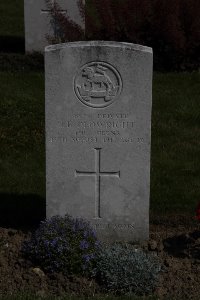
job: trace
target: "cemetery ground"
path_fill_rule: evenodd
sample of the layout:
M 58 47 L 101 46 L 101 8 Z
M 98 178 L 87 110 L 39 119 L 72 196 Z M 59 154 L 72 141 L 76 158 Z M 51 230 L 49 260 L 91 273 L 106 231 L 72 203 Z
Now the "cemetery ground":
M 41 56 L 37 54 L 29 56 L 23 54 L 23 1 L 6 0 L 0 3 L 1 12 L 0 25 L 1 46 L 0 61 L 0 187 L 0 293 L 1 299 L 40 299 L 45 297 L 51 300 L 50 296 L 60 297 L 64 294 L 68 295 L 65 299 L 73 300 L 80 299 L 144 299 L 200 299 L 200 224 L 194 219 L 195 209 L 200 200 L 200 188 L 199 184 L 200 174 L 199 162 L 200 158 L 200 93 L 199 89 L 200 77 L 199 72 L 187 73 L 154 73 L 153 90 L 151 176 L 150 240 L 141 246 L 158 256 L 164 268 L 154 295 L 150 297 L 119 297 L 103 294 L 101 288 L 93 281 L 85 278 L 67 277 L 60 274 L 47 274 L 33 265 L 23 257 L 20 251 L 21 244 L 39 224 L 45 216 L 45 148 L 44 125 L 44 84 L 43 61 Z M 7 18 L 12 19 L 12 25 L 7 26 Z M 17 4 L 13 11 L 13 2 Z M 37 296 L 27 296 L 33 293 Z
M 5 295 L 14 295 L 21 291 L 36 293 L 39 297 L 51 295 L 61 296 L 64 292 L 73 295 L 77 295 L 78 299 L 84 295 L 93 298 L 93 294 L 102 292 L 99 286 L 92 281 L 82 278 L 71 277 L 67 278 L 60 274 L 49 275 L 33 269 L 40 266 L 34 266 L 23 258 L 20 252 L 21 243 L 38 225 L 40 220 L 45 217 L 45 156 L 44 133 L 44 76 L 40 56 L 30 57 L 19 54 L 17 58 L 11 56 L 1 64 L 0 97 L 1 101 L 0 110 L 1 145 L 0 152 L 1 161 L 0 176 L 0 186 L 1 190 L 0 199 L 0 293 L 5 300 Z M 155 294 L 157 299 L 170 297 L 170 299 L 199 299 L 200 272 L 200 226 L 194 218 L 196 205 L 199 201 L 199 182 L 200 174 L 198 161 L 200 157 L 199 126 L 199 73 L 166 74 L 155 73 L 153 89 L 151 179 L 150 241 L 142 246 L 158 256 L 166 269 L 161 275 L 161 280 Z M 99 296 L 101 300 L 105 298 L 105 294 Z

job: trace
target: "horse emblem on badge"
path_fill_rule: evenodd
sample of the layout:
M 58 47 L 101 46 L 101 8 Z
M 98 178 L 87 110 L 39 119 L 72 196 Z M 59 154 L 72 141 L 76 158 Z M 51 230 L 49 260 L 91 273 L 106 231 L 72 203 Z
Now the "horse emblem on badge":
M 117 98 L 121 92 L 122 86 L 122 82 L 121 77 L 118 71 L 114 67 L 107 63 L 103 62 L 91 62 L 86 64 L 80 68 L 76 75 L 74 79 L 74 90 L 77 97 L 82 103 L 90 107 L 97 108 L 102 108 L 108 106 L 114 102 Z

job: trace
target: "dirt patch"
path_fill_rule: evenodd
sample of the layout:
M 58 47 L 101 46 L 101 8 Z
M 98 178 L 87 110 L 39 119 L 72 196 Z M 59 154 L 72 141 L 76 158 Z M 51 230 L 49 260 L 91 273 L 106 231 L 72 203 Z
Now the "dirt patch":
M 180 218 L 171 216 L 168 219 L 167 224 L 152 224 L 150 227 L 150 240 L 148 244 L 149 250 L 156 253 L 164 267 L 164 271 L 161 275 L 159 285 L 155 292 L 160 298 L 179 299 L 200 299 L 200 225 L 190 217 L 182 216 Z
M 200 291 L 200 225 L 190 217 L 184 216 L 169 216 L 165 219 L 158 219 L 154 218 L 150 226 L 150 238 L 149 242 L 144 244 L 143 248 L 150 251 L 159 257 L 164 269 L 160 277 L 160 281 L 156 289 L 155 293 L 160 299 L 164 298 L 177 299 L 199 299 Z M 68 277 L 61 274 L 45 274 L 39 267 L 24 259 L 21 254 L 20 250 L 22 242 L 29 237 L 30 233 L 12 229 L 0 228 L 0 295 L 10 295 L 22 291 L 27 291 L 42 296 L 46 296 L 50 295 L 61 296 L 65 294 L 84 295 L 91 296 L 98 293 L 101 293 L 101 289 L 95 281 L 72 276 Z

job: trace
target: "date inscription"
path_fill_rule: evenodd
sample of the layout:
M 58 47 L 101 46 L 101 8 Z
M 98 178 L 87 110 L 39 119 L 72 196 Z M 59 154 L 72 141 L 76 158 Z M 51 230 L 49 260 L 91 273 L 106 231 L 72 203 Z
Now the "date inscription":
M 113 114 L 97 113 L 92 119 L 91 115 L 85 114 L 72 114 L 69 119 L 59 121 L 57 125 L 60 132 L 60 136 L 50 136 L 48 140 L 52 143 L 64 143 L 83 144 L 87 144 L 108 143 L 115 143 L 130 144 L 134 143 L 141 146 L 144 142 L 144 138 L 140 136 L 136 136 L 135 129 L 136 126 L 135 121 L 132 116 L 127 113 L 117 113 Z

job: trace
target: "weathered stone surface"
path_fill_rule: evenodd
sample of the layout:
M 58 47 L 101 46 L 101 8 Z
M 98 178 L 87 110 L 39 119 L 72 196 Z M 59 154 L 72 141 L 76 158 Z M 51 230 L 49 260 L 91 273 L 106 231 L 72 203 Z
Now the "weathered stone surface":
M 152 80 L 152 48 L 127 43 L 105 42 L 76 42 L 45 47 L 46 79 L 46 166 L 47 216 L 70 214 L 75 217 L 82 217 L 90 221 L 97 231 L 99 237 L 105 241 L 120 241 L 144 240 L 148 238 L 149 230 L 149 201 L 150 179 L 150 138 L 151 116 Z
M 47 40 L 46 35 L 54 36 L 54 32 L 50 23 L 50 18 L 47 7 L 46 8 L 45 0 L 24 0 L 24 8 L 25 30 L 25 44 L 26 52 L 30 52 L 37 51 L 42 52 L 44 51 L 44 47 L 48 45 L 48 41 Z M 66 9 L 69 17 L 78 24 L 85 28 L 79 12 L 77 2 L 76 0 L 55 0 L 60 6 L 64 14 Z M 55 2 L 52 0 L 52 4 Z

